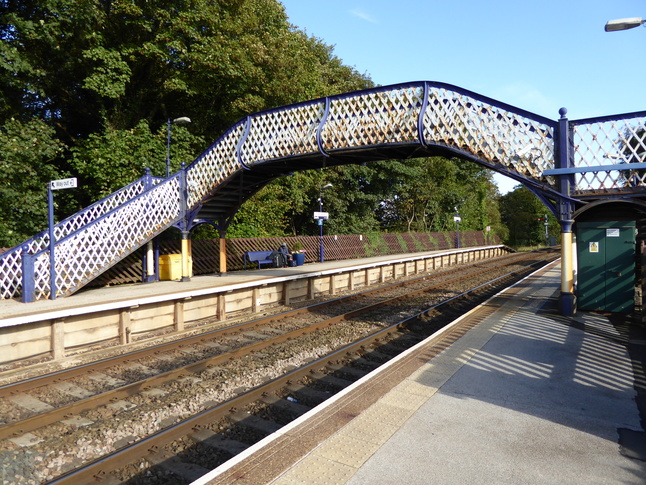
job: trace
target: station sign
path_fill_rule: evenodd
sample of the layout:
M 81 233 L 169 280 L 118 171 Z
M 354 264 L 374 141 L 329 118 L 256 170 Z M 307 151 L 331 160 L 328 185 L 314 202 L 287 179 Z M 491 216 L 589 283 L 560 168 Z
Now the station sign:
M 67 179 L 62 179 L 58 180 L 50 181 L 50 189 L 55 190 L 73 188 L 77 188 L 77 178 L 69 178 Z
M 314 220 L 327 220 L 329 217 L 329 213 L 327 212 L 314 212 Z

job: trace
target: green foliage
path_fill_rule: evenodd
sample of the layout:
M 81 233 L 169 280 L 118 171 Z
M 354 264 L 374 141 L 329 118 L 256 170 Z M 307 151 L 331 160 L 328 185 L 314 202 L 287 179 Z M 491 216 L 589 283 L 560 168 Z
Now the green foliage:
M 385 175 L 391 181 L 392 191 L 380 208 L 380 218 L 385 229 L 398 232 L 440 232 L 455 229 L 454 215 L 458 212 L 462 220 L 460 224 L 460 230 L 484 230 L 487 226 L 500 225 L 500 217 L 496 210 L 497 189 L 491 179 L 491 172 L 473 163 L 455 159 L 434 157 L 430 158 L 409 160 L 403 162 L 392 162 L 386 169 Z
M 421 241 L 419 241 L 416 235 L 412 235 L 414 236 L 412 238 L 415 249 L 415 251 L 420 252 L 425 250 L 426 249 L 424 245 Z
M 55 172 L 67 172 L 82 179 L 74 202 L 65 205 L 73 211 L 141 176 L 148 165 L 156 176 L 164 174 L 166 120 L 187 115 L 194 123 L 174 128 L 172 143 L 173 173 L 181 161 L 190 162 L 235 121 L 254 111 L 373 85 L 369 79 L 341 63 L 330 47 L 289 25 L 281 2 L 274 0 L 178 0 L 90 2 L 82 0 L 3 1 L 0 17 L 0 113 L 4 119 L 39 119 L 55 130 L 54 140 L 66 149 L 47 161 Z M 251 229 L 258 221 L 245 222 Z M 281 231 L 287 221 L 280 219 Z
M 293 201 L 286 196 L 284 187 L 277 183 L 272 183 L 259 192 L 243 205 L 242 209 L 235 215 L 233 223 L 227 232 L 227 237 L 277 237 L 286 235 L 289 225 L 289 212 Z
M 403 253 L 407 252 L 407 245 L 403 238 L 401 234 L 397 234 L 397 240 L 401 248 L 402 252 Z
M 434 248 L 438 248 L 438 243 L 436 239 L 434 237 L 430 236 L 429 238 Z
M 100 199 L 144 175 L 146 168 L 150 168 L 153 175 L 164 176 L 167 138 L 165 126 L 153 134 L 146 121 L 141 120 L 135 128 L 120 130 L 108 127 L 104 132 L 92 134 L 85 140 L 79 142 L 72 150 L 71 168 L 78 174 L 81 183 L 90 201 Z M 180 168 L 180 162 L 191 163 L 193 157 L 189 147 L 197 143 L 195 136 L 191 134 L 185 126 L 177 125 L 173 127 L 171 149 L 171 174 Z
M 36 119 L 26 122 L 10 119 L 0 127 L 0 171 L 3 175 L 3 180 L 0 186 L 0 247 L 12 247 L 28 239 L 37 233 L 47 228 L 47 190 L 49 181 L 58 179 L 61 175 L 48 163 L 62 153 L 63 147 L 54 137 L 54 131 L 43 122 Z M 55 203 L 59 200 L 57 195 Z
M 371 87 L 370 78 L 343 64 L 330 46 L 289 24 L 283 6 L 276 0 L 179 0 L 90 2 L 86 0 L 25 0 L 1 2 L 0 16 L 0 114 L 11 122 L 4 123 L 1 144 L 17 143 L 20 149 L 3 153 L 9 182 L 2 190 L 0 240 L 7 243 L 34 234 L 43 217 L 42 182 L 60 176 L 78 176 L 80 188 L 57 196 L 58 220 L 141 177 L 148 166 L 157 177 L 165 174 L 167 119 L 190 116 L 192 124 L 173 126 L 171 149 L 171 173 L 178 170 L 181 162 L 189 163 L 233 123 L 251 112 L 314 98 Z M 471 162 L 435 157 L 421 159 L 384 161 L 300 172 L 276 179 L 250 198 L 235 216 L 227 232 L 227 237 L 262 237 L 318 234 L 319 228 L 311 214 L 319 209 L 319 195 L 330 218 L 324 225 L 325 234 L 453 231 L 455 207 L 460 211 L 462 230 L 481 230 L 490 225 L 494 233 L 504 237 L 505 231 L 497 207 L 497 192 L 489 172 Z M 330 182 L 333 186 L 320 194 L 321 187 Z M 15 209 L 8 201 L 23 200 Z
M 366 240 L 364 244 L 366 256 L 378 255 L 385 254 L 389 254 L 389 249 L 381 233 L 375 233 L 366 233 Z
M 191 239 L 196 240 L 211 240 L 220 238 L 220 234 L 214 226 L 210 224 L 200 224 L 192 229 L 191 234 Z
M 558 235 L 559 229 L 558 223 L 539 199 L 529 190 L 522 185 L 500 198 L 500 208 L 503 222 L 509 229 L 509 237 L 504 241 L 512 247 L 542 245 L 546 244 L 544 220 L 539 220 L 548 215 L 548 228 L 550 237 Z
M 320 229 L 311 215 L 319 209 L 319 194 L 323 196 L 323 211 L 330 213 L 330 219 L 325 222 L 325 234 L 363 234 L 386 231 L 397 232 L 441 232 L 455 230 L 454 214 L 457 205 L 461 218 L 460 230 L 485 230 L 488 225 L 494 234 L 505 237 L 506 229 L 501 220 L 497 202 L 499 195 L 488 171 L 470 162 L 437 157 L 400 161 L 377 162 L 364 165 L 349 165 L 320 170 L 298 172 L 290 176 L 277 179 L 246 202 L 235 218 L 227 235 L 234 237 L 261 237 L 269 235 L 317 235 Z M 329 183 L 333 185 L 320 194 L 319 189 Z

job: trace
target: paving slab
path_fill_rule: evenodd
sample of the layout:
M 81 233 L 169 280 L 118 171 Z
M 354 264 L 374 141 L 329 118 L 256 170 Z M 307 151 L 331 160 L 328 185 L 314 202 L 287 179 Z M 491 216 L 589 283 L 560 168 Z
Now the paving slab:
M 441 358 L 448 363 L 463 363 L 459 368 L 345 483 L 350 484 L 452 484 L 603 483 L 642 484 L 646 482 L 646 462 L 626 455 L 619 443 L 619 429 L 631 430 L 643 440 L 644 436 L 636 401 L 635 379 L 625 340 L 604 315 L 580 313 L 576 318 L 585 328 L 569 324 L 568 320 L 544 308 L 555 303 L 558 285 L 558 267 L 545 276 L 539 292 L 529 288 L 516 300 L 516 308 L 506 308 L 507 318 L 501 327 L 499 314 L 469 332 L 473 334 L 494 333 L 479 346 L 449 348 Z M 429 385 L 437 380 L 435 366 L 429 366 L 413 377 L 416 382 Z M 545 291 L 551 288 L 552 296 L 546 300 Z
M 342 427 L 305 451 L 267 443 L 259 450 L 256 462 L 253 455 L 227 471 L 225 466 L 193 483 L 251 483 L 247 478 L 265 476 L 271 485 L 310 484 L 388 485 L 411 484 L 561 484 L 565 483 L 624 484 L 646 484 L 645 379 L 643 371 L 646 355 L 644 329 L 637 323 L 626 324 L 626 317 L 582 312 L 572 317 L 562 317 L 557 312 L 561 267 L 556 263 L 537 276 L 518 284 L 516 294 L 496 301 L 497 310 L 437 356 L 432 358 Z M 311 433 L 325 428 L 325 408 L 312 415 Z M 297 458 L 280 470 L 257 473 L 273 463 L 286 463 L 290 454 Z M 286 440 L 287 432 L 275 442 L 289 444 L 298 443 L 298 439 Z M 330 416 L 349 415 L 342 408 Z

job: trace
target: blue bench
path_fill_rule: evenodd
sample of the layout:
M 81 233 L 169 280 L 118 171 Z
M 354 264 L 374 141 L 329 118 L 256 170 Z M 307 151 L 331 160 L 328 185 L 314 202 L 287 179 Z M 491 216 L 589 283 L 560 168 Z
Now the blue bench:
M 258 262 L 258 268 L 260 269 L 262 264 L 272 264 L 271 255 L 274 251 L 249 251 L 245 252 L 243 256 L 244 268 L 246 271 L 247 262 Z

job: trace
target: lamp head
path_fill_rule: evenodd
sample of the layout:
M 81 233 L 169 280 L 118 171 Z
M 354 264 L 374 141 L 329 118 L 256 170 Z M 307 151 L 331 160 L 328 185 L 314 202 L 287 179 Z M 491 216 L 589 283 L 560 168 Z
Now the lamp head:
M 605 31 L 608 32 L 615 31 L 626 30 L 638 27 L 646 22 L 641 18 L 635 17 L 633 18 L 627 18 L 608 21 L 605 26 Z

